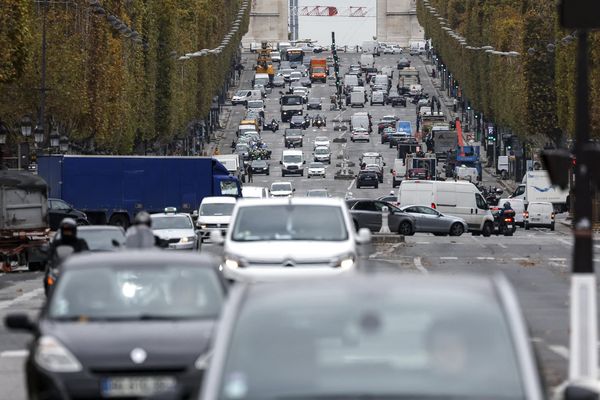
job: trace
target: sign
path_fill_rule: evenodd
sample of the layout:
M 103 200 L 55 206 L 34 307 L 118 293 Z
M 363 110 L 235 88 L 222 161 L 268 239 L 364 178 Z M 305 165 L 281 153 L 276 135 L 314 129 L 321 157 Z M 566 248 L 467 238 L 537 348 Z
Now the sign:
M 410 121 L 398 121 L 396 125 L 396 130 L 397 132 L 407 134 L 412 136 L 412 126 Z

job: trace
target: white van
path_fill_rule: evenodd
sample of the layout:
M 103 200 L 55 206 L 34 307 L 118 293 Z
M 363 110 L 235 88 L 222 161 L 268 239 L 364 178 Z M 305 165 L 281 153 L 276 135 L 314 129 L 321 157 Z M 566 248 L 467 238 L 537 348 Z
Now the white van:
M 555 216 L 553 203 L 548 202 L 529 202 L 526 210 L 524 214 L 524 226 L 527 231 L 531 227 L 545 227 L 553 231 L 555 230 Z
M 244 199 L 253 198 L 258 198 L 262 199 L 270 197 L 269 196 L 268 189 L 264 187 L 256 186 L 245 186 L 245 184 L 242 188 L 242 196 Z
M 374 56 L 371 54 L 362 54 L 360 57 L 360 64 L 362 69 L 371 68 L 373 67 L 374 63 Z
M 365 102 L 364 93 L 357 91 L 358 92 L 353 91 L 350 95 L 350 106 L 353 107 L 360 107 L 364 108 L 365 106 Z
M 356 113 L 352 115 L 351 120 L 351 127 L 350 125 L 351 130 L 353 130 L 360 127 L 365 129 L 369 132 L 373 131 L 372 130 L 369 121 L 369 117 L 367 113 L 363 113 Z
M 511 207 L 515 212 L 515 224 L 518 226 L 524 226 L 524 222 L 525 204 L 524 200 L 520 199 L 508 198 L 501 199 L 498 203 L 498 208 L 502 208 L 505 203 L 508 202 L 510 203 Z
M 196 225 L 200 232 L 200 241 L 201 243 L 210 236 L 210 232 L 216 229 L 221 231 L 223 235 L 226 234 L 226 231 L 229 225 L 232 213 L 237 200 L 235 197 L 223 196 L 207 196 L 209 197 L 204 197 L 199 207 Z
M 490 237 L 493 227 L 493 216 L 485 200 L 475 185 L 471 183 L 463 181 L 452 182 L 442 181 L 405 180 L 400 183 L 398 194 L 398 202 L 399 206 L 410 205 L 425 205 L 436 209 L 442 213 L 463 218 L 467 223 L 472 234 L 482 234 Z
M 282 154 L 282 158 L 280 162 L 282 173 L 282 177 L 292 174 L 299 174 L 300 176 L 304 176 L 304 165 L 306 162 L 303 156 L 302 150 L 284 150 Z

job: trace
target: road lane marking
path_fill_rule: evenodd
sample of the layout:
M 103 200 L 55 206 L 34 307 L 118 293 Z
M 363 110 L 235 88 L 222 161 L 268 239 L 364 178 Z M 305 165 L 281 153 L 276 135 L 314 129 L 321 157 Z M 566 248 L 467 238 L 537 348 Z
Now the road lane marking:
M 507 246 L 501 243 L 498 243 L 498 246 L 504 249 L 507 249 Z
M 526 261 L 530 259 L 526 257 L 525 257 L 513 257 L 512 260 L 515 261 Z
M 422 241 L 418 242 L 415 242 L 415 244 L 424 245 L 430 244 L 430 242 Z
M 43 294 L 44 290 L 43 288 L 38 288 L 28 292 L 27 292 L 13 299 L 9 300 L 1 301 L 0 304 L 0 309 L 6 309 L 16 304 L 27 301 L 39 295 Z
M 424 274 L 428 274 L 430 272 L 422 265 L 421 258 L 422 257 L 414 257 L 413 263 L 414 261 L 415 266 L 420 272 Z
M 568 260 L 565 258 L 548 258 L 549 261 L 560 262 L 565 262 Z
M 27 357 L 29 353 L 29 351 L 24 349 L 22 350 L 14 350 L 4 351 L 0 352 L 0 358 L 14 358 Z
M 440 257 L 440 260 L 458 260 L 458 257 L 446 256 L 448 257 Z
M 495 260 L 495 257 L 476 257 L 478 261 L 479 260 L 488 260 L 492 261 Z
M 569 359 L 569 350 L 567 347 L 560 345 L 548 345 L 549 350 L 563 358 L 568 359 Z
M 350 191 L 354 185 L 356 181 L 356 177 L 355 179 L 353 179 L 347 189 L 347 191 Z
M 558 241 L 569 246 L 573 245 L 572 244 L 572 242 L 565 239 L 556 238 L 554 238 Z

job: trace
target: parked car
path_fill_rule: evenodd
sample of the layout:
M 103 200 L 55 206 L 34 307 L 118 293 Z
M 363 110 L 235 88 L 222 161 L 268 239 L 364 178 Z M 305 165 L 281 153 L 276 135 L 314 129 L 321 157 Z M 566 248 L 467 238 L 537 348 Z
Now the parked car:
M 356 188 L 358 189 L 365 186 L 369 186 L 373 187 L 377 189 L 379 185 L 379 179 L 377 173 L 373 171 L 363 171 L 365 170 L 359 172 L 356 178 Z
M 443 214 L 430 207 L 414 205 L 409 205 L 398 208 L 416 218 L 416 232 L 431 233 L 438 236 L 443 236 L 447 235 L 454 236 L 461 236 L 464 232 L 468 231 L 468 226 L 465 220 L 461 218 Z
M 60 199 L 52 198 L 48 198 L 48 206 L 49 226 L 52 231 L 58 230 L 61 221 L 65 218 L 71 218 L 75 220 L 78 225 L 88 225 L 89 223 L 85 213 L 76 209 L 71 205 Z
M 253 174 L 260 174 L 269 175 L 270 173 L 270 167 L 267 161 L 265 160 L 253 160 L 251 163 L 250 167 L 252 170 Z
M 218 269 L 218 263 L 208 256 L 196 254 L 180 254 L 149 250 L 77 255 L 67 259 L 61 269 L 61 278 L 35 321 L 26 313 L 12 313 L 6 317 L 5 324 L 9 329 L 25 331 L 33 335 L 24 369 L 28 398 L 62 399 L 69 398 L 146 398 L 177 386 L 183 396 L 191 396 L 198 392 L 210 355 L 209 344 L 227 292 L 227 285 Z M 172 337 L 175 331 L 177 340 L 165 339 Z
M 528 202 L 527 209 L 524 213 L 524 224 L 526 231 L 532 227 L 543 227 L 548 228 L 553 232 L 555 229 L 555 214 L 553 204 L 549 202 Z
M 383 208 L 387 207 L 389 212 L 388 219 L 388 226 L 390 231 L 396 233 L 403 235 L 413 235 L 416 231 L 416 221 L 415 217 L 402 211 L 391 204 L 380 200 L 362 199 L 354 199 L 345 201 L 349 209 L 354 223 L 357 230 L 361 228 L 366 228 L 374 232 L 379 232 L 381 228 Z
M 500 275 L 484 276 L 393 274 L 383 272 L 345 276 L 340 279 L 316 279 L 296 280 L 271 284 L 241 285 L 233 290 L 215 334 L 215 349 L 200 400 L 210 400 L 228 398 L 259 399 L 342 399 L 429 399 L 433 398 L 492 399 L 504 398 L 534 400 L 545 399 L 542 373 L 516 296 L 508 281 Z

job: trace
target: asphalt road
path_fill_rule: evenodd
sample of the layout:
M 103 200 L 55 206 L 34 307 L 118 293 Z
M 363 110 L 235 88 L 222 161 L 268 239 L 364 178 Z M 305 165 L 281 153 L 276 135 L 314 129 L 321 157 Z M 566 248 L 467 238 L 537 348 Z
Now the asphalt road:
M 518 229 L 514 237 L 476 237 L 466 234 L 457 238 L 419 234 L 407 238 L 405 243 L 378 245 L 371 256 L 374 268 L 389 268 L 408 273 L 436 273 L 459 274 L 464 273 L 505 274 L 514 287 L 531 330 L 531 339 L 538 349 L 549 388 L 555 386 L 566 378 L 568 354 L 568 308 L 569 268 L 572 249 L 572 238 L 566 226 L 558 224 L 555 232 L 539 229 L 528 231 Z M 29 335 L 9 332 L 0 325 L 0 400 L 25 400 L 23 365 Z M 40 273 L 19 272 L 0 275 L 0 319 L 10 312 L 27 312 L 35 315 L 44 302 Z M 384 183 L 377 189 L 355 189 L 353 181 L 333 180 L 336 168 L 334 162 L 328 169 L 326 179 L 287 177 L 282 179 L 292 182 L 297 189 L 296 196 L 302 196 L 311 188 L 326 188 L 333 196 L 344 196 L 350 191 L 356 197 L 374 198 L 388 193 L 391 189 L 391 175 L 386 173 Z M 268 186 L 275 181 L 282 180 L 279 163 L 283 147 L 282 128 L 278 133 L 264 132 L 263 137 L 273 151 L 271 176 L 255 176 L 252 185 Z M 376 151 L 382 153 L 390 169 L 395 156 L 394 151 L 380 144 L 378 135 L 374 133 L 371 143 L 346 143 L 349 158 L 356 163 L 363 152 Z M 377 122 L 384 115 L 394 114 L 416 123 L 415 107 L 409 104 L 406 109 L 377 106 L 367 107 Z M 321 97 L 324 107 L 323 113 L 331 121 L 338 113 L 329 111 L 329 97 L 335 88 L 318 83 L 312 87 L 311 97 Z M 228 148 L 238 123 L 243 115 L 243 106 L 234 106 L 221 147 L 223 154 Z M 329 123 L 326 129 L 319 130 L 310 128 L 306 132 L 304 152 L 309 157 L 313 139 L 318 135 L 327 135 L 333 138 L 340 135 Z M 279 117 L 278 95 L 276 89 L 267 101 L 267 118 Z M 375 59 L 377 66 L 394 65 L 398 56 L 384 56 Z M 356 62 L 357 55 L 341 54 L 342 72 L 352 62 Z M 254 64 L 249 58 L 241 81 L 247 87 L 251 78 L 250 68 Z M 423 78 L 423 84 L 426 91 L 434 95 L 433 86 L 429 78 Z M 485 185 L 495 185 L 496 181 L 489 175 L 484 175 Z M 411 57 L 414 64 L 424 73 L 424 65 L 415 57 Z M 342 113 L 347 118 L 354 112 L 363 110 L 349 108 Z M 333 152 L 340 152 L 342 146 L 334 143 Z M 210 250 L 210 244 L 204 248 Z

